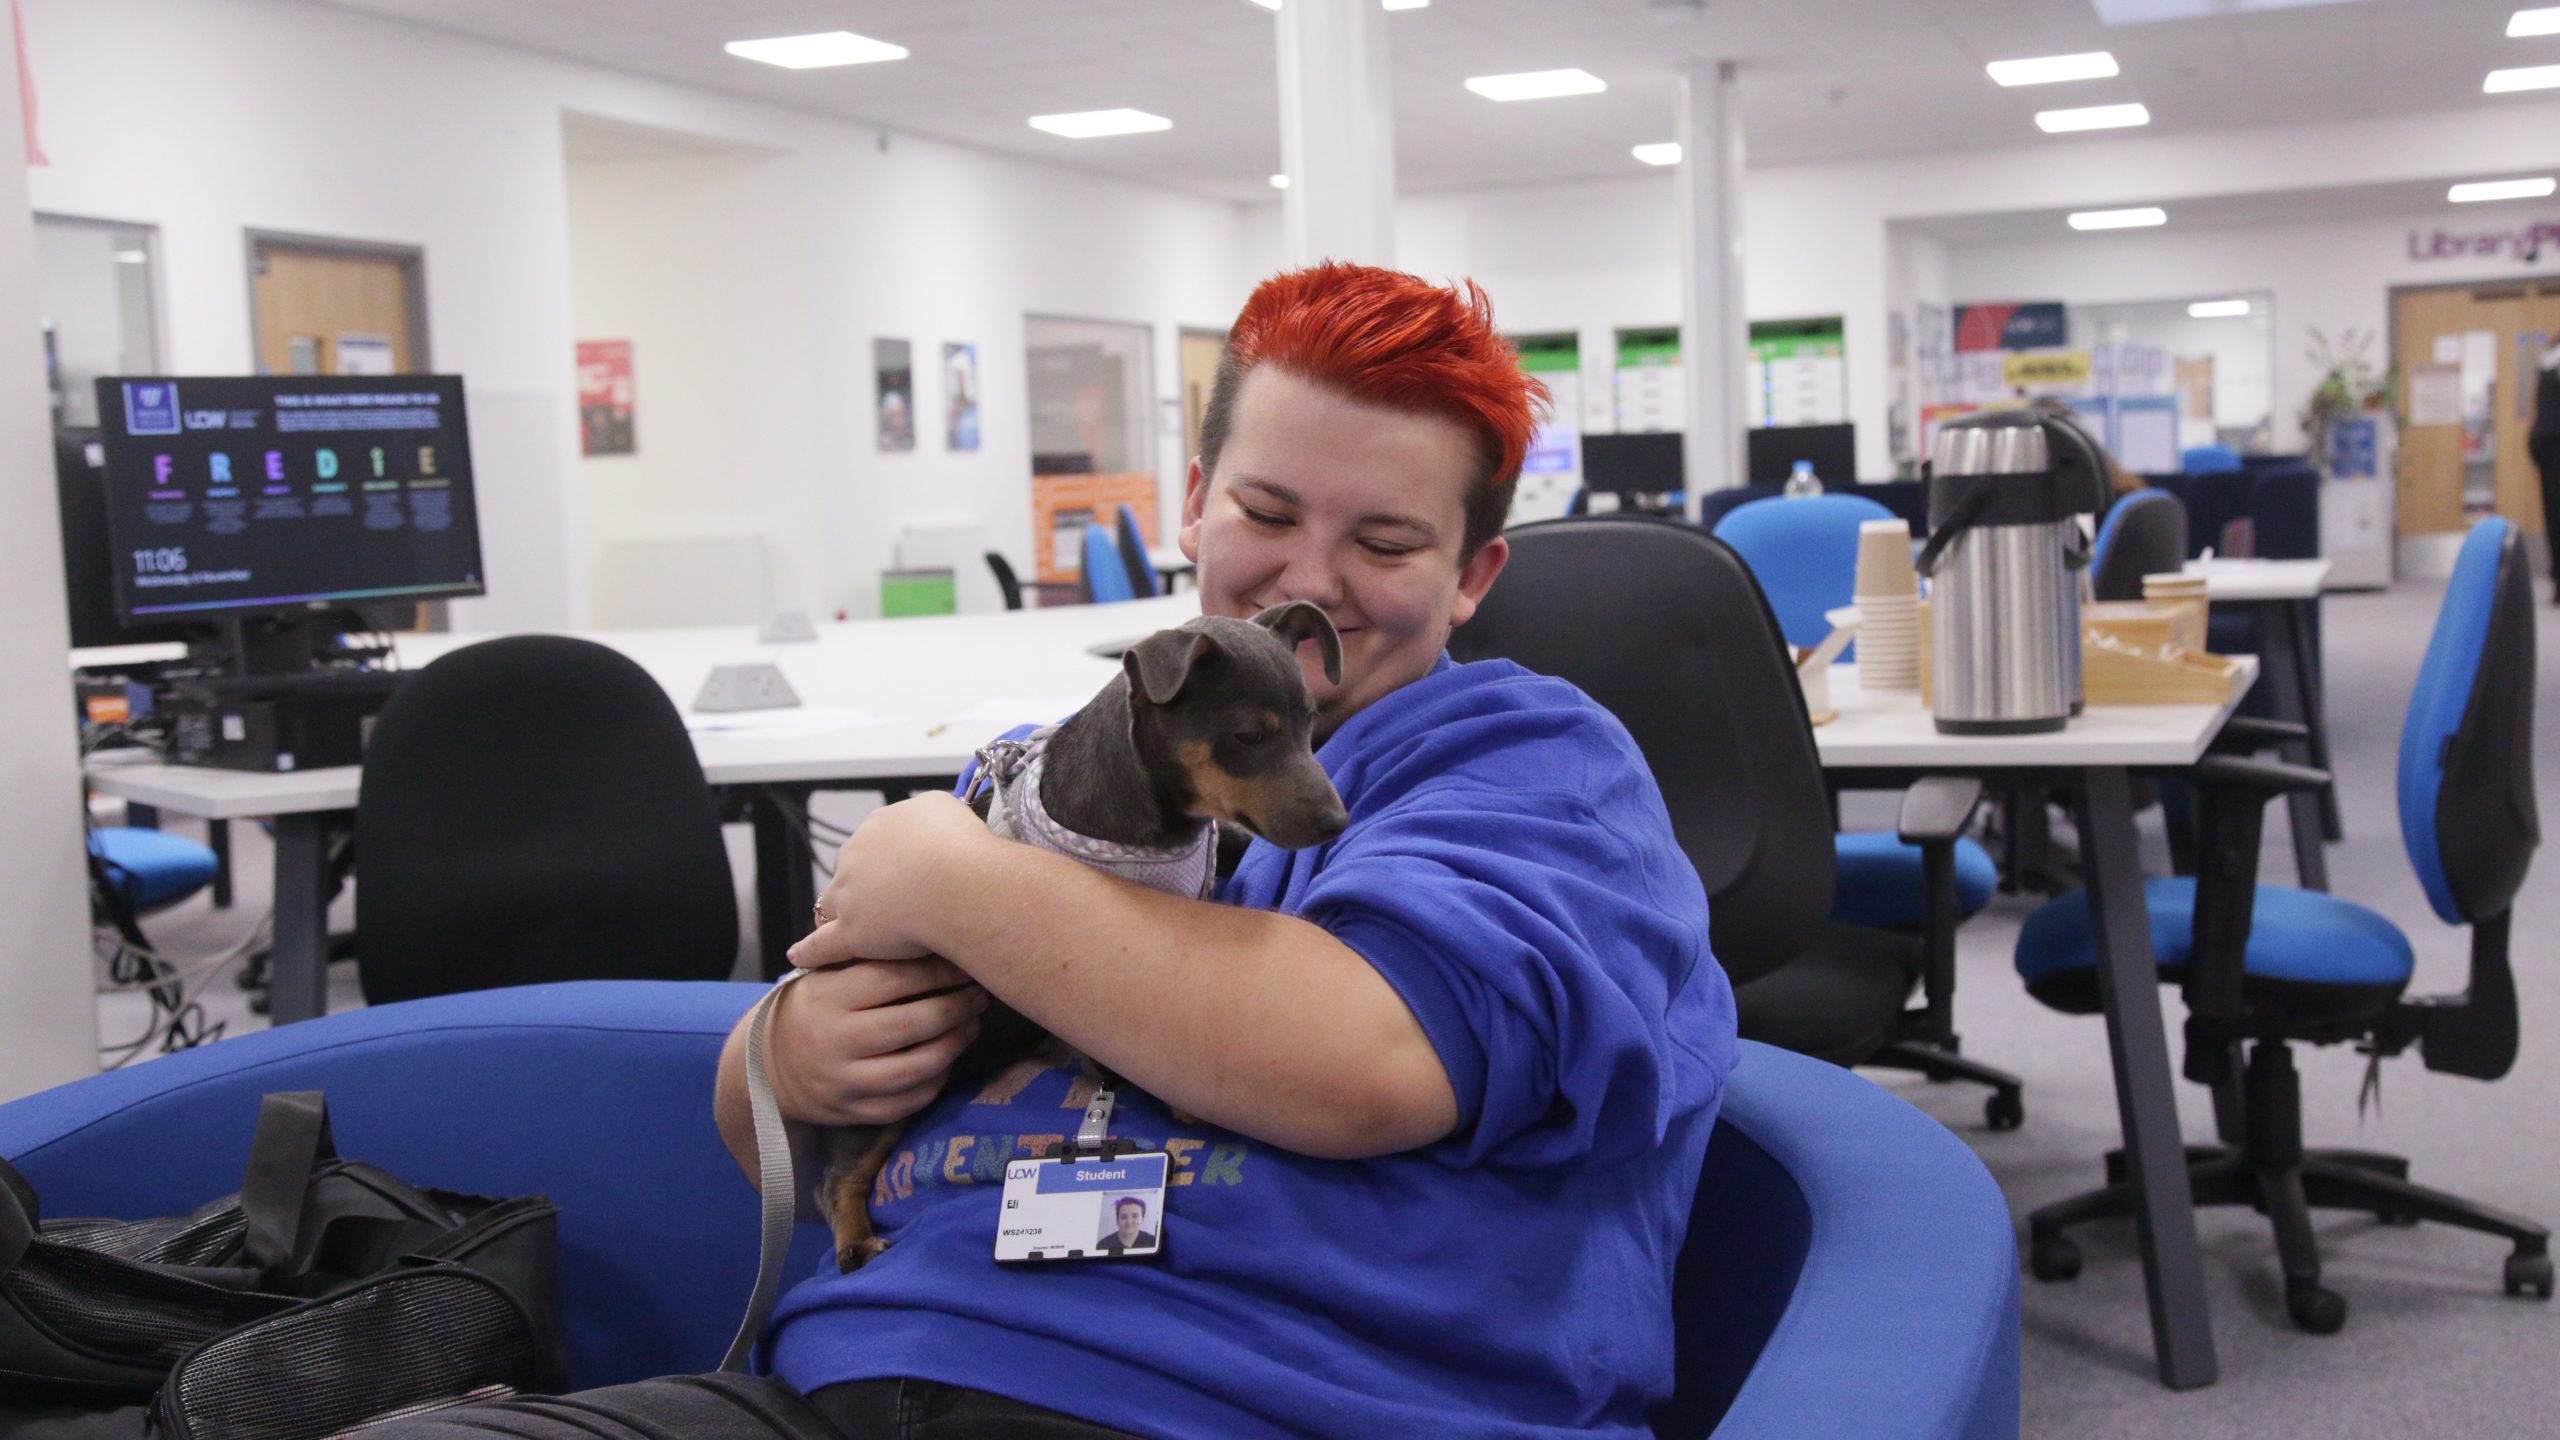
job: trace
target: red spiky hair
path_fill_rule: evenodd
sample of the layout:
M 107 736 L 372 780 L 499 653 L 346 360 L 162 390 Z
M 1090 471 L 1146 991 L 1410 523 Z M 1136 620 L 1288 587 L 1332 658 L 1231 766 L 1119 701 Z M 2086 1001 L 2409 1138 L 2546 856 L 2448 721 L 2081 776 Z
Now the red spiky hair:
M 1473 280 L 1448 290 L 1402 272 L 1335 261 L 1273 276 L 1255 289 L 1231 328 L 1203 418 L 1199 458 L 1204 475 L 1214 476 L 1243 377 L 1265 363 L 1363 402 L 1451 419 L 1477 436 L 1484 463 L 1467 496 L 1462 560 L 1501 531 L 1536 422 L 1536 410 L 1549 399 L 1545 386 L 1522 371 L 1513 347 L 1495 330 L 1490 300 Z

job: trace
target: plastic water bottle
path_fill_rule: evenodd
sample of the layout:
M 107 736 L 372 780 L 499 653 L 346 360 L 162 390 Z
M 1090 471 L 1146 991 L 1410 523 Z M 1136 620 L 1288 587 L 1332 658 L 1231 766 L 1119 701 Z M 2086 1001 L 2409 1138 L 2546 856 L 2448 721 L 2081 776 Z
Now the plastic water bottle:
M 1814 472 L 1813 463 L 1809 460 L 1799 459 L 1793 462 L 1791 473 L 1783 488 L 1783 496 L 1790 499 L 1824 494 L 1824 487 Z

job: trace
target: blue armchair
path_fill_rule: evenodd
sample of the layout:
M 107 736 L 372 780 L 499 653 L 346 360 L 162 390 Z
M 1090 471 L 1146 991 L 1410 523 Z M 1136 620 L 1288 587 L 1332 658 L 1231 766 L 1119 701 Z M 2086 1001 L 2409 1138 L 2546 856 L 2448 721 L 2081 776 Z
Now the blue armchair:
M 173 1215 L 238 1186 L 261 1093 L 282 1089 L 325 1089 L 341 1151 L 427 1183 L 485 1193 L 546 1193 L 560 1205 L 560 1267 L 572 1385 L 589 1387 L 716 1365 L 756 1270 L 757 1202 L 716 1136 L 708 1100 L 721 1039 L 763 987 L 705 982 L 580 982 L 456 995 L 365 1009 L 229 1040 L 0 1105 L 0 1151 L 27 1174 L 52 1215 Z M 1934 1122 L 1869 1083 L 1822 1063 L 1748 1043 L 1729 1084 L 1680 1264 L 1678 1388 L 1655 1425 L 1667 1437 L 1820 1435 L 1848 1440 L 2014 1437 L 2018 1432 L 2019 1330 L 2016 1243 L 2004 1199 L 1973 1154 Z M 793 1273 L 814 1273 L 827 1252 L 825 1231 L 804 1226 L 793 1251 Z

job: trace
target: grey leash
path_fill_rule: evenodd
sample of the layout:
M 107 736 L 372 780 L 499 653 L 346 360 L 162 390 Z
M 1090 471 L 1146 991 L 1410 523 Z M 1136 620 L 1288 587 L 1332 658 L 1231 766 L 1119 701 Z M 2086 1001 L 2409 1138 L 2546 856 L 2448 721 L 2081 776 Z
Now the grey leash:
M 761 1238 L 758 1271 L 746 1312 L 719 1370 L 741 1373 L 777 1298 L 794 1226 L 796 1203 L 794 1170 L 786 1128 L 775 1100 L 765 1059 L 767 1030 L 771 1015 L 783 991 L 806 972 L 795 969 L 781 978 L 755 1008 L 747 1031 L 744 1065 L 757 1150 L 762 1196 Z

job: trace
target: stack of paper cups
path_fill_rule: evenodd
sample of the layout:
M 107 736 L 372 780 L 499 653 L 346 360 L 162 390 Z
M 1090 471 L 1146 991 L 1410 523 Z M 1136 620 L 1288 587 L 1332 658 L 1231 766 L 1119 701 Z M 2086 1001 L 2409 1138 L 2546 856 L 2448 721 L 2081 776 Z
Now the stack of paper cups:
M 1915 690 L 1919 688 L 1918 592 L 1911 554 L 1911 538 L 1907 522 L 1896 518 L 1861 523 L 1853 601 L 1863 617 L 1856 642 L 1861 687 L 1873 690 Z

